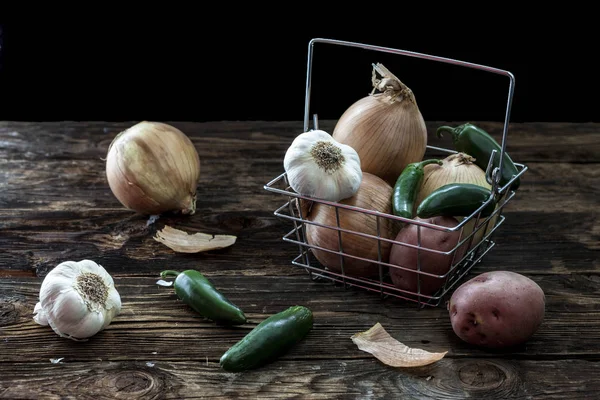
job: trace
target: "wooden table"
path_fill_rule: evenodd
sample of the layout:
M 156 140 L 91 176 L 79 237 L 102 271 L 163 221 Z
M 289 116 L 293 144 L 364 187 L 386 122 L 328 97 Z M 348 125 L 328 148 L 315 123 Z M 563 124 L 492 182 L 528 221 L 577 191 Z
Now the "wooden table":
M 445 307 L 419 309 L 415 304 L 360 291 L 311 282 L 304 270 L 290 264 L 299 249 L 281 239 L 291 226 L 272 214 L 284 199 L 264 190 L 263 185 L 281 173 L 284 152 L 302 128 L 302 122 L 254 122 L 170 123 L 190 135 L 203 161 L 196 215 L 189 217 L 163 217 L 149 226 L 147 218 L 123 209 L 106 183 L 104 158 L 109 144 L 118 132 L 134 123 L 74 122 L 0 122 L 0 398 L 18 399 L 113 398 L 121 399 L 242 398 L 391 398 L 395 399 L 508 398 L 532 399 L 598 398 L 600 387 L 600 328 L 600 224 L 598 210 L 600 191 L 600 124 L 512 123 L 508 147 L 514 159 L 529 166 L 517 195 L 505 209 L 506 220 L 495 236 L 496 246 L 468 275 L 502 269 L 517 271 L 537 281 L 547 296 L 546 318 L 530 342 L 509 351 L 491 351 L 465 344 L 453 333 Z M 64 339 L 31 320 L 43 276 L 60 261 L 94 259 L 112 274 L 123 301 L 123 310 L 107 329 L 83 344 Z M 218 367 L 221 355 L 266 317 L 300 303 L 314 311 L 314 329 L 285 356 L 264 368 L 244 373 L 226 373 Z M 236 304 L 242 305 L 250 322 L 236 328 L 224 328 L 204 319 L 177 300 L 171 289 L 155 285 L 160 270 L 198 268 Z M 445 358 L 434 364 L 415 369 L 394 369 L 358 349 L 349 337 L 379 322 L 402 343 L 432 351 L 449 351 Z M 179 254 L 152 239 L 154 232 L 166 224 L 187 230 L 238 235 L 238 242 L 230 248 L 198 254 Z M 495 136 L 501 131 L 501 123 L 480 123 Z M 331 131 L 334 121 L 321 121 L 321 128 Z M 438 123 L 428 123 L 430 136 Z

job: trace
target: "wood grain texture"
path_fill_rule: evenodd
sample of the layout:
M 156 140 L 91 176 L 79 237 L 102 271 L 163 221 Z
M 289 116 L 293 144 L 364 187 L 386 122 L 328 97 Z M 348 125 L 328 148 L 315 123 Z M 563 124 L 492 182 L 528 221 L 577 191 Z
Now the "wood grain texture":
M 292 225 L 275 217 L 272 212 L 287 200 L 262 188 L 283 171 L 282 158 L 291 141 L 301 130 L 302 122 L 172 122 L 191 137 L 201 157 L 202 171 L 195 216 L 164 215 L 150 225 L 148 218 L 124 209 L 110 191 L 105 179 L 103 158 L 114 135 L 134 123 L 68 122 L 56 123 L 0 122 L 0 398 L 17 399 L 125 398 L 130 399 L 231 398 L 401 398 L 414 399 L 511 398 L 534 399 L 594 398 L 599 388 L 597 362 L 600 358 L 600 223 L 597 215 L 600 174 L 600 124 L 511 124 L 507 147 L 514 160 L 528 165 L 520 190 L 504 211 L 506 219 L 495 236 L 496 246 L 470 274 L 502 269 L 523 273 L 538 283 L 547 295 L 546 318 L 536 335 L 524 345 L 495 352 L 468 345 L 453 334 L 445 307 L 418 309 L 415 304 L 392 298 L 382 299 L 376 294 L 311 281 L 304 270 L 290 263 L 298 254 L 297 246 L 281 241 Z M 90 258 L 104 266 L 113 276 L 123 300 L 123 311 L 107 329 L 83 344 L 58 337 L 50 328 L 37 325 L 31 318 L 43 277 L 60 261 Z M 224 373 L 217 365 L 221 354 L 265 318 L 294 304 L 304 304 L 314 311 L 315 323 L 307 338 L 276 362 L 257 371 L 237 374 Z M 202 270 L 232 302 L 241 305 L 250 321 L 244 325 L 227 329 L 206 320 L 176 299 L 172 289 L 155 285 L 161 269 Z M 385 366 L 353 344 L 349 337 L 378 323 L 404 344 L 433 351 L 449 351 L 439 363 L 419 369 L 397 370 Z M 164 224 L 185 230 L 237 235 L 235 246 L 199 254 L 177 254 L 152 238 Z M 435 139 L 434 131 L 442 122 L 427 123 L 431 144 L 449 148 L 450 138 Z M 494 136 L 500 138 L 502 123 L 478 122 Z M 335 121 L 320 121 L 320 127 L 331 132 Z M 55 365 L 50 359 L 64 358 Z
M 600 340 L 600 277 L 593 275 L 541 275 L 532 277 L 544 290 L 547 297 L 546 316 L 542 327 L 528 343 L 508 350 L 494 351 L 480 349 L 462 342 L 452 331 L 448 313 L 444 307 L 420 309 L 414 304 L 393 298 L 383 300 L 376 294 L 309 281 L 305 275 L 284 277 L 260 276 L 235 276 L 206 272 L 200 269 L 231 301 L 243 308 L 249 322 L 239 327 L 221 327 L 203 318 L 177 299 L 172 288 L 158 286 L 159 270 L 151 277 L 125 277 L 117 275 L 114 282 L 123 302 L 122 312 L 107 329 L 85 343 L 77 343 L 58 337 L 50 328 L 37 325 L 32 319 L 32 312 L 37 300 L 41 278 L 2 279 L 0 286 L 0 354 L 3 361 L 16 362 L 24 358 L 38 361 L 50 358 L 67 357 L 76 361 L 94 360 L 100 354 L 102 359 L 111 361 L 143 359 L 149 351 L 157 351 L 156 360 L 218 360 L 225 351 L 265 318 L 294 305 L 305 305 L 314 312 L 314 328 L 304 342 L 282 359 L 370 359 L 370 355 L 357 351 L 349 336 L 367 330 L 379 321 L 393 337 L 412 347 L 424 346 L 431 351 L 448 351 L 448 357 L 480 357 L 489 354 L 509 358 L 582 357 L 588 359 L 600 359 L 600 348 L 594 345 Z M 573 340 L 583 329 L 586 334 Z M 16 346 L 26 342 L 31 346 Z
M 399 370 L 383 366 L 376 360 L 321 360 L 318 365 L 280 360 L 278 367 L 268 371 L 256 370 L 241 374 L 222 372 L 214 361 L 156 361 L 150 353 L 145 360 L 120 362 L 100 361 L 93 363 L 78 362 L 65 359 L 59 364 L 52 364 L 48 361 L 28 364 L 5 364 L 9 372 L 3 375 L 5 382 L 11 382 L 10 386 L 0 380 L 0 399 L 47 400 L 71 399 L 94 400 L 123 399 L 329 399 L 397 399 L 422 400 L 426 399 L 455 400 L 469 398 L 492 400 L 507 399 L 594 399 L 600 387 L 600 364 L 581 360 L 540 361 L 489 359 L 444 359 L 430 366 Z
M 142 272 L 151 263 L 168 259 L 170 253 L 151 239 L 156 226 L 145 226 L 148 219 L 125 210 L 111 193 L 105 178 L 103 158 L 113 137 L 131 123 L 70 122 L 66 123 L 1 123 L 0 170 L 0 246 L 0 274 L 29 272 L 41 275 L 65 258 L 95 258 L 133 272 Z M 505 208 L 506 222 L 495 238 L 506 248 L 496 261 L 514 265 L 523 260 L 526 268 L 542 272 L 552 267 L 569 264 L 569 269 L 589 271 L 597 267 L 596 252 L 600 236 L 595 212 L 600 189 L 596 183 L 600 178 L 600 169 L 594 166 L 599 124 L 515 124 L 510 132 L 511 153 L 514 159 L 530 163 L 517 196 Z M 184 229 L 239 235 L 238 245 L 227 252 L 206 254 L 196 257 L 203 261 L 224 260 L 221 254 L 227 254 L 229 263 L 257 263 L 262 267 L 286 264 L 295 256 L 293 247 L 281 245 L 281 238 L 291 226 L 273 217 L 272 212 L 286 200 L 264 190 L 263 185 L 282 172 L 282 157 L 301 124 L 293 122 L 233 122 L 229 123 L 173 123 L 190 135 L 201 157 L 202 167 L 196 215 L 184 218 L 164 216 L 156 225 L 175 224 Z M 562 157 L 547 158 L 531 153 L 531 146 L 521 146 L 522 141 L 543 144 L 546 156 L 549 147 L 565 152 Z M 538 259 L 537 252 L 551 253 L 555 245 L 564 247 L 577 246 L 582 252 L 552 252 L 552 259 Z M 482 123 L 483 127 L 498 138 L 502 124 Z M 543 237 L 527 233 L 538 224 L 544 224 Z M 564 147 L 573 138 L 587 146 Z M 322 129 L 331 129 L 334 121 L 322 121 Z M 428 123 L 429 136 L 440 123 Z M 448 137 L 435 144 L 449 147 Z M 489 261 L 495 267 L 495 254 L 490 254 Z

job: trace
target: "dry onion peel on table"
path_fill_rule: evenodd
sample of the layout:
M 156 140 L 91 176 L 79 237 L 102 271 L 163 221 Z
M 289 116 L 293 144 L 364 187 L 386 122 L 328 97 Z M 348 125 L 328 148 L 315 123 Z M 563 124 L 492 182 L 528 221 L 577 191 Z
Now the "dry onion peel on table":
M 166 225 L 162 230 L 157 231 L 156 235 L 153 239 L 162 243 L 176 252 L 187 253 L 195 253 L 219 249 L 226 248 L 236 243 L 237 237 L 232 235 L 212 235 L 199 232 L 192 234 L 186 232 Z
M 351 338 L 360 350 L 370 353 L 384 363 L 394 367 L 416 367 L 428 365 L 442 359 L 448 352 L 435 353 L 429 352 L 421 349 L 409 347 L 390 336 L 379 322 L 367 331 L 354 334 Z

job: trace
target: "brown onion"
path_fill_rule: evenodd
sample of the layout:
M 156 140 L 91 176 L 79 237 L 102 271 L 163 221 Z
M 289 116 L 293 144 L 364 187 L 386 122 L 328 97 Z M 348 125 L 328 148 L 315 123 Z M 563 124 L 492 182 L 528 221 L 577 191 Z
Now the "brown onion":
M 191 140 L 177 128 L 163 123 L 143 121 L 125 130 L 117 135 L 109 147 L 106 163 L 106 174 L 109 185 L 114 195 L 124 206 L 141 214 L 154 215 L 166 212 L 180 212 L 184 214 L 194 214 L 196 207 L 196 191 L 200 173 L 200 162 L 198 154 Z
M 435 190 L 444 185 L 452 183 L 472 183 L 486 188 L 491 189 L 491 185 L 487 182 L 485 171 L 474 163 L 475 158 L 465 153 L 455 153 L 443 159 L 441 165 L 435 164 L 426 165 L 424 168 L 424 176 L 415 203 L 415 211 L 421 201 Z M 498 218 L 496 214 L 489 222 L 489 226 L 480 228 L 474 235 L 472 239 L 471 247 L 479 243 L 482 239 L 494 226 Z M 469 235 L 476 228 L 474 219 L 464 225 L 461 241 Z M 456 219 L 460 222 L 464 221 L 464 217 L 457 216 Z
M 409 88 L 381 64 L 376 64 L 373 71 L 373 92 L 369 95 L 352 104 L 343 114 L 337 122 L 332 135 L 335 140 L 350 146 L 356 150 L 360 157 L 362 170 L 373 174 L 383 179 L 392 186 L 407 165 L 421 160 L 426 150 L 427 142 L 427 129 L 413 93 Z M 382 79 L 375 79 L 375 71 L 383 75 Z M 373 94 L 376 89 L 382 92 Z
M 423 178 L 415 202 L 415 210 L 425 197 L 426 197 L 441 186 L 452 183 L 470 183 L 485 187 L 489 189 L 491 185 L 487 183 L 485 172 L 478 166 L 474 163 L 475 159 L 471 156 L 465 153 L 455 153 L 442 160 L 442 164 L 430 164 L 425 166 Z
M 368 173 L 363 173 L 363 177 L 360 187 L 355 195 L 338 203 L 390 214 L 391 210 L 392 187 L 376 176 Z M 350 233 L 342 232 L 342 240 L 343 252 L 350 255 L 378 261 L 378 240 Z M 366 213 L 339 208 L 340 228 L 367 234 L 377 236 L 377 217 Z M 322 247 L 334 251 L 339 251 L 338 230 L 306 224 L 307 241 L 311 245 Z M 371 262 L 344 257 L 343 266 L 345 275 L 360 277 L 375 277 L 379 275 L 379 265 Z M 333 227 L 337 226 L 335 207 L 317 202 L 314 202 L 307 220 Z M 323 266 L 337 273 L 342 273 L 340 256 L 326 251 L 313 249 L 314 255 Z M 400 228 L 391 219 L 380 217 L 380 236 L 392 240 Z M 381 241 L 381 261 L 387 262 L 391 245 L 389 242 Z

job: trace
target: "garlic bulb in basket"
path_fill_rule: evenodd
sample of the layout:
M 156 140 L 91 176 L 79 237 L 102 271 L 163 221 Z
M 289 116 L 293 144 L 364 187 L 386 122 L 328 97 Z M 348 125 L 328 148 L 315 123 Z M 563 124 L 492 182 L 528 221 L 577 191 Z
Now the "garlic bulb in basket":
M 181 131 L 172 126 L 163 123 L 143 121 L 125 130 L 115 137 L 109 148 L 106 163 L 106 174 L 109 185 L 114 195 L 124 206 L 141 214 L 156 215 L 165 212 L 180 212 L 184 214 L 194 214 L 196 207 L 196 191 L 200 174 L 200 163 L 199 156 L 191 140 Z
M 121 309 L 121 298 L 114 286 L 113 279 L 103 267 L 90 260 L 83 260 L 78 262 L 68 261 L 61 263 L 48 273 L 41 285 L 39 296 L 39 300 L 34 309 L 34 321 L 41 325 L 49 325 L 59 336 L 78 341 L 85 340 L 106 328 L 115 316 L 119 314 Z
M 286 152 L 284 159 L 284 166 L 290 186 L 299 194 L 329 201 L 338 201 L 353 196 L 358 190 L 362 180 L 362 173 L 360 159 L 357 153 L 352 147 L 339 143 L 327 132 L 320 130 L 313 130 L 301 134 L 296 137 Z

